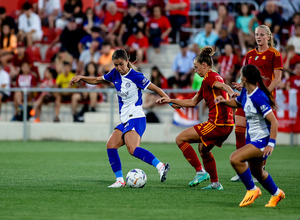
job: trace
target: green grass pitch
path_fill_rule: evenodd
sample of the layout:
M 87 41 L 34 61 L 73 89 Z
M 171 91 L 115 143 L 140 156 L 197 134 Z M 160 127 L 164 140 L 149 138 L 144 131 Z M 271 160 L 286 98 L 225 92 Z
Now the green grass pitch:
M 143 143 L 141 146 L 149 150 L 162 161 L 171 163 L 171 168 L 165 183 L 160 183 L 156 169 L 129 155 L 125 146 L 119 150 L 125 176 L 131 168 L 140 168 L 146 172 L 148 179 L 146 186 L 141 189 L 126 188 L 116 189 L 107 188 L 115 179 L 107 158 L 105 143 L 65 142 L 53 142 L 49 141 L 33 142 L 0 141 L 0 219 L 26 219 L 30 220 L 39 219 L 71 220 L 94 219 L 222 219 L 300 219 L 300 206 L 299 187 L 300 179 L 299 164 L 300 146 L 277 146 L 271 157 L 267 160 L 267 168 L 278 186 L 285 191 L 287 197 L 274 208 L 264 208 L 270 197 L 269 193 L 261 187 L 263 195 L 250 207 L 241 208 L 237 206 L 245 194 L 245 188 L 242 183 L 231 183 L 230 178 L 235 174 L 229 162 L 229 156 L 235 150 L 233 145 L 224 145 L 221 149 L 215 147 L 212 151 L 215 157 L 220 181 L 224 187 L 224 191 L 204 191 L 200 188 L 209 185 L 208 181 L 202 183 L 196 187 L 190 188 L 188 184 L 195 174 L 193 169 L 185 159 L 175 144 L 163 144 Z

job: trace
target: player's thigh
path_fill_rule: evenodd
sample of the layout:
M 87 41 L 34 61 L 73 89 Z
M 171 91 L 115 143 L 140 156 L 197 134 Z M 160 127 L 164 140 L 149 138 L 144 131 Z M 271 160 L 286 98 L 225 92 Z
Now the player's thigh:
M 137 146 L 138 147 L 140 146 L 141 138 L 139 134 L 134 130 L 131 130 L 127 132 L 124 135 L 124 141 L 130 154 L 134 154 L 133 153 Z
M 194 143 L 198 143 L 200 140 L 199 136 L 194 127 L 190 127 L 186 129 L 179 134 L 176 138 L 176 143 L 179 144 L 183 143 L 184 142 Z
M 246 127 L 246 118 L 244 116 L 236 115 L 235 116 L 235 125 L 237 126 Z
M 262 153 L 258 148 L 251 144 L 248 144 L 243 147 L 237 150 L 231 154 L 230 158 L 230 162 L 233 163 L 249 161 L 249 160 L 263 156 L 262 155 Z
M 116 129 L 111 133 L 111 134 L 107 142 L 107 145 L 106 143 L 108 150 L 109 148 L 113 148 L 117 149 L 123 145 L 124 145 L 124 142 L 122 138 L 123 133 L 120 130 Z

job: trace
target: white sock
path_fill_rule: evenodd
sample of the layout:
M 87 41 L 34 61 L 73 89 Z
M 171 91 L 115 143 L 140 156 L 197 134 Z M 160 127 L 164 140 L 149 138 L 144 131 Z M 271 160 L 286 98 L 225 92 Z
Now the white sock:
M 156 169 L 159 171 L 164 165 L 162 162 L 160 162 L 156 165 Z
M 277 190 L 273 196 L 275 196 L 279 195 L 280 191 L 280 189 L 278 187 Z
M 206 173 L 205 169 L 202 168 L 202 170 L 195 172 L 198 174 L 205 174 Z
M 256 185 L 251 189 L 249 190 L 256 190 L 257 189 Z
M 122 182 L 123 183 L 124 182 L 124 178 L 123 177 L 119 177 L 115 180 Z
M 220 186 L 220 183 L 218 182 L 211 182 L 211 186 L 214 188 L 216 188 Z

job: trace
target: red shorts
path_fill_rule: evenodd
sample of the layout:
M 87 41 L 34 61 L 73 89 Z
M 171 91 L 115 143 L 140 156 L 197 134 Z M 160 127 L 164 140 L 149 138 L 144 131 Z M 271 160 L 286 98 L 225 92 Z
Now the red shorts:
M 203 123 L 193 126 L 200 137 L 202 143 L 206 146 L 210 145 L 214 145 L 220 147 L 221 147 L 223 143 L 228 137 L 232 131 L 233 130 L 233 126 L 217 126 L 212 123 L 208 121 L 208 122 Z
M 247 117 L 245 115 L 245 111 L 244 113 L 243 108 L 237 108 L 235 114 L 236 115 L 242 116 L 243 117 Z

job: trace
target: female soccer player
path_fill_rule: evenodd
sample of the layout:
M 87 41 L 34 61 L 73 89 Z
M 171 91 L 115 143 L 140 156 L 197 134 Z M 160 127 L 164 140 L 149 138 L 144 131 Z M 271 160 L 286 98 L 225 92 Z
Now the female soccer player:
M 275 207 L 279 201 L 285 198 L 284 192 L 276 186 L 271 176 L 263 168 L 263 162 L 273 152 L 276 142 L 278 123 L 272 109 L 276 107 L 274 99 L 270 91 L 264 84 L 259 69 L 255 66 L 250 64 L 242 67 L 242 84 L 243 88 L 240 96 L 235 99 L 225 100 L 223 96 L 219 96 L 215 99 L 216 103 L 223 103 L 231 107 L 242 107 L 245 113 L 247 120 L 247 132 L 246 145 L 232 153 L 230 158 L 230 162 L 233 167 L 246 187 L 247 192 L 243 200 L 239 205 L 241 207 L 247 206 L 253 203 L 255 199 L 262 195 L 261 190 L 254 184 L 251 173 L 272 196 L 269 202 L 265 207 Z M 248 166 L 250 166 L 251 172 Z
M 90 84 L 98 84 L 106 80 L 112 82 L 116 88 L 119 102 L 119 109 L 121 124 L 118 125 L 112 133 L 107 143 L 107 150 L 109 161 L 116 178 L 116 182 L 108 187 L 115 188 L 125 187 L 125 183 L 122 171 L 121 162 L 118 153 L 118 148 L 125 144 L 129 153 L 147 163 L 156 167 L 159 173 L 161 182 L 165 182 L 167 173 L 170 168 L 169 164 L 164 164 L 157 159 L 152 153 L 140 147 L 141 138 L 146 128 L 146 118 L 142 108 L 142 95 L 141 90 L 148 89 L 163 97 L 169 98 L 164 91 L 159 88 L 152 83 L 141 73 L 134 70 L 129 62 L 128 56 L 125 50 L 119 49 L 113 53 L 112 58 L 115 68 L 105 75 L 96 77 L 80 76 L 75 76 L 70 82 L 70 86 L 82 80 L 83 81 Z
M 277 85 L 281 82 L 281 76 L 283 68 L 283 64 L 281 55 L 274 47 L 274 43 L 272 34 L 268 26 L 264 25 L 259 25 L 255 30 L 255 38 L 258 48 L 252 50 L 247 53 L 245 59 L 245 65 L 252 64 L 258 67 L 264 79 L 264 84 L 266 85 L 270 92 L 274 91 L 273 95 L 275 96 L 275 89 Z M 236 110 L 235 118 L 235 122 L 236 148 L 238 149 L 245 145 L 246 121 L 245 114 L 241 108 Z M 239 181 L 238 176 L 234 176 L 230 181 Z M 241 89 L 241 85 L 234 83 L 237 89 Z
M 232 98 L 236 95 L 230 87 L 224 83 L 223 78 L 217 73 L 213 71 L 213 64 L 212 57 L 214 53 L 213 48 L 208 45 L 201 50 L 200 54 L 194 60 L 194 66 L 195 70 L 199 76 L 204 77 L 201 88 L 193 98 L 183 100 L 171 99 L 167 97 L 163 97 L 158 100 L 159 103 L 169 103 L 178 105 L 182 107 L 194 107 L 203 99 L 205 100 L 209 108 L 209 117 L 208 121 L 186 129 L 176 137 L 176 143 L 186 158 L 196 171 L 196 177 L 188 184 L 191 186 L 196 186 L 201 182 L 211 178 L 211 184 L 203 189 L 212 189 L 223 190 L 223 186 L 219 183 L 215 160 L 210 150 L 215 146 L 221 147 L 223 142 L 227 139 L 232 130 L 234 125 L 233 118 L 233 113 L 232 109 L 224 105 L 217 104 L 213 101 L 216 96 L 220 95 L 227 99 L 228 93 Z M 203 169 L 198 157 L 196 153 L 190 144 L 191 143 L 199 143 L 199 151 L 202 158 L 205 169 Z

